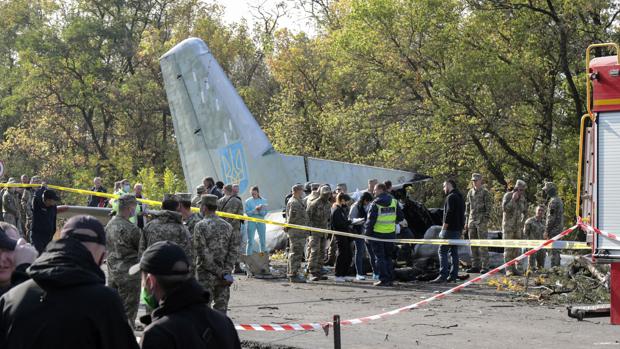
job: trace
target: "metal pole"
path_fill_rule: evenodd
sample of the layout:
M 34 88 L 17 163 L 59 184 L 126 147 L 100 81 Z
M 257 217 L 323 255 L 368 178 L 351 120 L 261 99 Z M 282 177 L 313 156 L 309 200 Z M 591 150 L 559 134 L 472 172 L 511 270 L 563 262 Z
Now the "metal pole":
M 620 263 L 616 262 L 617 263 L 611 263 L 611 272 L 610 289 L 611 293 L 610 316 L 610 321 L 612 325 L 620 325 Z
M 333 323 L 334 343 L 334 349 L 341 349 L 341 342 L 340 321 L 340 316 L 338 315 L 334 315 L 333 319 Z

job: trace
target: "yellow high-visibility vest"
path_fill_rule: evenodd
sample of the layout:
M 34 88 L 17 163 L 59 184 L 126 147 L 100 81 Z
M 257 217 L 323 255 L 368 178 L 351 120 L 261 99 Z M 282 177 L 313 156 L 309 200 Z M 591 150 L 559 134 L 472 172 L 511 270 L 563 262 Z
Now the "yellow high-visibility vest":
M 378 213 L 376 222 L 372 230 L 377 233 L 391 233 L 395 232 L 395 227 L 397 216 L 397 201 L 393 198 L 389 206 L 383 206 L 376 203 L 378 209 Z

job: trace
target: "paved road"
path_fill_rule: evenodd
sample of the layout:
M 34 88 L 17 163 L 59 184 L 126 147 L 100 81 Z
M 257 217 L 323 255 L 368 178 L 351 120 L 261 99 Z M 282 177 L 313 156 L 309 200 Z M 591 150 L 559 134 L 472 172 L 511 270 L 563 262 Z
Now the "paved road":
M 609 318 L 597 318 L 579 322 L 568 317 L 565 306 L 550 306 L 514 301 L 511 292 L 503 291 L 499 292 L 486 285 L 474 285 L 465 291 L 431 303 L 426 307 L 367 324 L 344 327 L 342 331 L 343 348 L 506 348 L 553 348 L 620 347 L 620 328 L 609 325 Z M 241 277 L 232 293 L 229 314 L 235 323 L 258 323 L 285 322 L 289 323 L 329 321 L 335 313 L 344 319 L 372 315 L 417 302 L 439 290 L 446 290 L 450 286 L 436 286 L 423 283 L 410 283 L 387 289 L 374 287 L 369 283 L 336 283 L 331 279 L 325 282 L 310 284 L 290 284 L 282 280 L 260 280 Z M 333 336 L 327 336 L 321 331 L 307 332 L 240 332 L 241 339 L 302 348 L 333 348 Z

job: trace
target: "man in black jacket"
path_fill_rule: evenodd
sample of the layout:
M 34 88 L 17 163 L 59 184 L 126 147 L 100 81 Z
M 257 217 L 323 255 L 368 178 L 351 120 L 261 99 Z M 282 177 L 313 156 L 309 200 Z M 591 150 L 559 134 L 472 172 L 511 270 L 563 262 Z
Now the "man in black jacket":
M 33 208 L 33 217 L 30 235 L 30 240 L 40 254 L 42 253 L 46 246 L 52 239 L 56 229 L 57 206 L 60 200 L 55 191 L 47 189 L 46 187 L 42 187 L 34 193 Z
M 209 293 L 199 285 L 195 278 L 191 275 L 188 257 L 180 246 L 170 241 L 160 241 L 148 247 L 144 252 L 139 263 L 130 268 L 129 273 L 133 274 L 142 271 L 143 299 L 148 306 L 156 307 L 151 316 L 147 315 L 140 319 L 147 324 L 141 342 L 142 349 L 169 348 L 201 348 L 236 349 L 240 348 L 240 342 L 236 331 L 230 319 L 223 314 L 209 307 Z
M 444 182 L 443 187 L 446 197 L 444 205 L 443 224 L 442 229 L 439 235 L 439 239 L 459 239 L 464 228 L 465 212 L 465 208 L 463 196 L 458 190 L 454 180 L 450 179 Z M 449 281 L 456 281 L 458 277 L 459 260 L 458 251 L 458 246 L 452 245 L 441 245 L 439 248 L 440 274 L 437 278 L 431 281 L 433 283 L 443 283 Z M 447 259 L 450 252 L 451 262 Z
M 115 291 L 105 286 L 105 276 L 100 267 L 105 255 L 105 232 L 103 227 L 93 216 L 77 216 L 70 219 L 63 228 L 60 239 L 49 244 L 45 251 L 30 267 L 27 272 L 31 279 L 11 289 L 0 298 L 0 348 L 25 349 L 55 348 L 72 349 L 94 348 L 113 349 L 138 348 L 137 342 L 127 320 L 120 298 Z

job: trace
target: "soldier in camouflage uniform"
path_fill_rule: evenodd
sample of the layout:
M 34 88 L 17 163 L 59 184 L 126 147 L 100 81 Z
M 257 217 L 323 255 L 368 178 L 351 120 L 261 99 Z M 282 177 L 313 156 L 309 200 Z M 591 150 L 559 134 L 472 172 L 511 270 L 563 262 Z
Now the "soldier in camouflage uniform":
M 306 206 L 307 207 L 311 201 L 313 201 L 318 198 L 319 198 L 320 194 L 319 193 L 320 184 L 318 183 L 312 183 L 310 184 L 311 190 L 310 194 L 303 199 Z
M 183 224 L 182 217 L 178 211 L 179 202 L 175 195 L 166 194 L 162 203 L 162 211 L 152 213 L 153 217 L 144 227 L 140 241 L 140 255 L 149 246 L 158 241 L 171 241 L 181 246 L 188 256 L 192 258 L 192 240 L 188 228 Z
M 237 196 L 233 196 L 233 185 L 226 185 L 223 190 L 224 192 L 224 196 L 218 200 L 217 205 L 218 206 L 217 210 L 223 212 L 244 216 L 243 203 Z M 233 233 L 241 239 L 240 231 L 241 225 L 241 220 L 237 219 L 223 217 L 224 220 L 230 224 L 233 228 Z
M 2 196 L 2 207 L 3 217 L 4 221 L 17 227 L 18 207 L 15 194 L 17 188 L 6 188 Z M 16 182 L 14 178 L 9 178 L 7 184 L 15 184 Z
M 21 204 L 24 209 L 25 213 L 25 236 L 28 240 L 30 235 L 26 232 L 30 232 L 32 226 L 33 208 L 34 194 L 35 188 L 26 188 L 23 193 L 21 199 Z M 30 180 L 30 184 L 41 184 L 41 179 L 37 176 L 33 176 Z
M 504 240 L 522 239 L 523 225 L 524 222 L 527 217 L 527 201 L 525 195 L 526 183 L 521 180 L 517 180 L 514 190 L 511 191 L 505 194 L 502 201 L 503 217 L 502 226 Z M 505 248 L 504 257 L 505 263 L 515 258 L 519 255 L 519 249 L 513 248 Z M 520 274 L 515 264 L 507 268 L 506 273 L 507 276 L 516 275 Z
M 474 172 L 471 179 L 473 186 L 467 194 L 465 202 L 465 215 L 466 219 L 465 228 L 468 231 L 469 239 L 488 239 L 488 229 L 487 225 L 489 221 L 492 208 L 492 197 L 488 190 L 482 187 L 482 175 Z M 472 267 L 466 271 L 469 273 L 484 273 L 488 272 L 489 264 L 488 248 L 484 247 L 471 247 L 472 253 Z
M 196 195 L 193 197 L 192 202 L 192 206 L 196 207 L 200 207 L 201 197 L 206 191 L 205 186 L 201 184 L 196 187 Z
M 552 182 L 546 182 L 543 188 L 543 192 L 548 200 L 545 229 L 543 239 L 550 239 L 557 235 L 563 231 L 563 201 L 558 195 L 556 185 Z M 560 266 L 560 251 L 556 249 L 553 249 L 548 251 L 551 256 L 551 267 Z
M 544 232 L 545 228 L 545 221 L 544 219 L 545 207 L 541 205 L 536 208 L 536 215 L 526 220 L 524 227 L 523 234 L 525 238 L 529 240 L 539 240 L 543 239 Z M 545 258 L 545 252 L 546 251 L 542 250 L 530 256 L 528 262 L 530 270 L 539 270 L 544 268 Z
M 128 274 L 129 268 L 135 264 L 139 263 L 139 252 L 141 233 L 141 229 L 129 221 L 129 218 L 134 216 L 136 208 L 138 203 L 134 195 L 124 194 L 118 200 L 119 207 L 118 212 L 109 222 L 105 228 L 106 236 L 108 278 L 108 286 L 116 290 L 119 294 L 124 306 L 130 326 L 134 327 L 136 317 L 138 309 L 141 283 L 139 274 L 133 275 Z
M 218 200 L 218 211 L 230 213 L 243 216 L 244 214 L 243 203 L 241 199 L 234 194 L 233 185 L 225 185 L 223 189 L 224 196 Z M 241 228 L 242 221 L 240 219 L 236 219 L 223 217 L 223 219 L 233 226 L 233 233 L 236 239 L 238 239 L 238 246 L 241 246 L 242 237 Z M 237 259 L 234 266 L 234 272 L 242 272 L 240 265 Z
M 225 314 L 230 296 L 230 287 L 234 281 L 232 271 L 239 254 L 239 240 L 233 231 L 233 227 L 227 222 L 215 214 L 217 207 L 217 196 L 209 194 L 201 196 L 201 211 L 204 217 L 196 226 L 193 238 L 196 272 L 196 278 L 203 287 L 209 291 L 213 304 L 213 308 Z
M 310 226 L 325 229 L 329 229 L 329 222 L 331 214 L 331 205 L 330 201 L 331 193 L 330 187 L 325 185 L 319 188 L 319 197 L 309 202 L 306 209 Z M 312 232 L 309 240 L 310 252 L 308 262 L 308 268 L 312 276 L 309 281 L 325 280 L 327 277 L 321 274 L 321 272 L 325 256 L 325 235 L 322 233 Z
M 297 283 L 306 283 L 305 278 L 300 273 L 306 239 L 310 235 L 306 231 L 297 229 L 285 228 L 287 234 L 289 239 L 289 251 L 287 273 L 290 282 Z M 307 226 L 308 224 L 308 218 L 304 201 L 302 198 L 304 188 L 300 183 L 292 187 L 292 196 L 289 200 L 286 207 L 286 223 Z
M 202 216 L 197 212 L 192 211 L 191 193 L 178 193 L 174 195 L 176 195 L 179 199 L 180 204 L 179 207 L 179 212 L 181 213 L 185 225 L 188 229 L 191 235 L 193 236 L 195 226 L 201 219 L 202 221 Z

